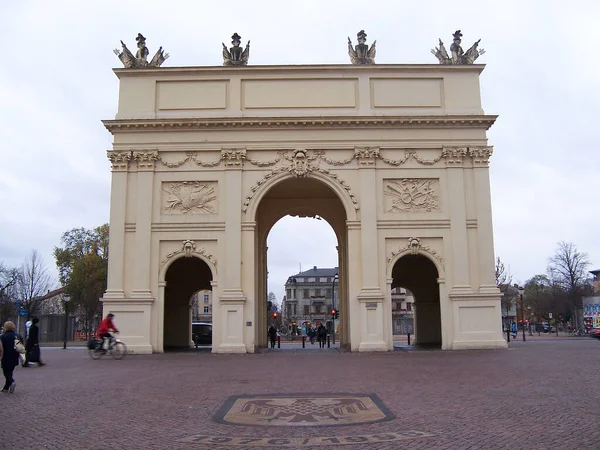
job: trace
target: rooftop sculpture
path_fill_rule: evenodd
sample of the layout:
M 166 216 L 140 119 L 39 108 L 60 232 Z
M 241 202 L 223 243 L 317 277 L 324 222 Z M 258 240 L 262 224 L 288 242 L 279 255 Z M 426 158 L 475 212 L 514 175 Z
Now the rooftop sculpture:
M 238 66 L 247 65 L 249 58 L 250 41 L 249 40 L 243 52 L 240 46 L 241 41 L 241 37 L 235 32 L 232 36 L 232 42 L 233 46 L 228 50 L 225 44 L 222 42 L 223 48 L 223 66 Z
M 146 38 L 139 32 L 136 38 L 138 48 L 135 57 L 123 42 L 122 40 L 120 41 L 122 46 L 122 52 L 117 49 L 114 49 L 114 53 L 119 57 L 125 68 L 137 68 L 160 67 L 163 62 L 169 57 L 169 54 L 163 52 L 162 47 L 160 47 L 150 62 L 147 61 L 149 51 L 145 44 Z
M 464 53 L 461 44 L 462 35 L 461 30 L 457 30 L 453 35 L 453 42 L 450 47 L 451 56 L 449 56 L 441 39 L 439 39 L 439 48 L 432 49 L 431 53 L 435 55 L 441 64 L 473 64 L 476 59 L 481 55 L 485 53 L 485 49 L 477 49 L 479 43 L 481 39 L 477 41 Z
M 376 41 L 373 42 L 370 49 L 366 43 L 365 44 L 367 35 L 364 30 L 360 30 L 357 34 L 357 38 L 358 44 L 353 48 L 351 39 L 348 36 L 348 51 L 350 58 L 352 64 L 375 64 L 376 46 Z

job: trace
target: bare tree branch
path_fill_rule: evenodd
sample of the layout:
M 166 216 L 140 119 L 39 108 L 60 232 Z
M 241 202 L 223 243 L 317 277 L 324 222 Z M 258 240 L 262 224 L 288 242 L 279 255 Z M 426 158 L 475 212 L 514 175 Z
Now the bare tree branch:
M 38 313 L 43 302 L 42 298 L 49 290 L 52 284 L 52 279 L 42 258 L 36 250 L 32 250 L 30 254 L 25 260 L 19 270 L 19 275 L 17 285 L 17 296 L 21 303 L 22 308 L 28 310 L 28 314 L 32 316 Z

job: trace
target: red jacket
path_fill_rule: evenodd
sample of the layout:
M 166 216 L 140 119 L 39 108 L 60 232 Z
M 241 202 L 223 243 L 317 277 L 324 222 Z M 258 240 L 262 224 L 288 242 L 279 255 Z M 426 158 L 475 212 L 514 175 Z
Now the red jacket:
M 102 321 L 99 326 L 97 330 L 97 335 L 100 336 L 100 335 L 108 333 L 113 330 L 118 331 L 109 317 L 107 315 Z

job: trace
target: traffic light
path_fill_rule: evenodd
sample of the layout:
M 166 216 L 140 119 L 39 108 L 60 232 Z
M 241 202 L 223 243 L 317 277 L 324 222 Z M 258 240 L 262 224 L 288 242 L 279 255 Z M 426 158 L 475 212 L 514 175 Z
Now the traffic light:
M 277 312 L 273 312 L 273 319 L 277 319 L 278 315 L 278 314 Z
M 331 310 L 331 315 L 332 319 L 334 319 L 337 317 L 336 313 L 337 315 L 337 311 L 334 309 Z
M 335 318 L 338 319 L 339 317 L 339 310 L 335 310 Z

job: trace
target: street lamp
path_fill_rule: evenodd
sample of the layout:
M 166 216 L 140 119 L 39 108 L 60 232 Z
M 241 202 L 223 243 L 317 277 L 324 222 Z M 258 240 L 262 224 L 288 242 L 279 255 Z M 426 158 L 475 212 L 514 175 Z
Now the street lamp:
M 522 339 L 524 343 L 526 340 L 525 330 L 524 311 L 524 288 L 522 287 L 518 287 L 519 294 L 520 298 L 521 313 L 522 323 Z
M 332 279 L 332 311 L 337 311 L 335 304 L 335 286 L 336 280 L 337 282 L 339 278 L 337 272 Z M 334 345 L 335 343 L 335 312 L 332 316 L 332 339 Z

